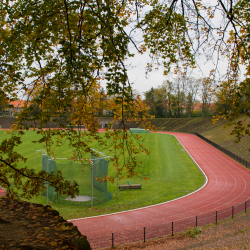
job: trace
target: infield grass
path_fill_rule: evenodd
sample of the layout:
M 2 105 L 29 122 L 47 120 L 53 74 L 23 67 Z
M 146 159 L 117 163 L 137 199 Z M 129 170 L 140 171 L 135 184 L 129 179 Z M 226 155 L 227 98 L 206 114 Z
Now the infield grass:
M 124 184 L 128 182 L 142 184 L 142 189 L 133 189 L 120 191 L 120 199 L 117 198 L 117 183 L 108 183 L 108 189 L 112 196 L 112 200 L 106 203 L 92 207 L 80 206 L 72 206 L 49 203 L 52 207 L 60 212 L 60 215 L 67 219 L 81 218 L 133 209 L 168 201 L 186 195 L 198 189 L 204 184 L 205 178 L 198 168 L 174 136 L 165 134 L 151 133 L 142 135 L 145 139 L 144 143 L 150 151 L 150 155 L 146 156 L 138 156 L 138 159 L 143 161 L 143 167 L 139 169 L 141 177 L 121 180 L 119 184 Z M 30 167 L 34 167 L 36 150 L 43 149 L 42 145 L 37 143 L 35 144 L 30 142 L 40 137 L 33 131 L 27 131 L 22 140 L 23 144 L 19 145 L 17 151 L 29 160 L 24 164 Z M 61 148 L 57 148 L 55 152 L 58 157 L 68 157 L 72 151 L 66 143 Z M 31 198 L 31 202 L 46 204 L 46 199 L 41 196 Z M 115 170 L 110 163 L 109 168 L 109 174 L 115 175 Z M 4 131 L 0 131 L 0 138 L 6 138 Z M 143 176 L 146 176 L 150 179 L 147 181 L 143 180 Z M 39 170 L 41 167 L 38 160 L 37 167 Z M 108 155 L 108 149 L 102 151 Z M 94 143 L 92 148 L 99 148 Z

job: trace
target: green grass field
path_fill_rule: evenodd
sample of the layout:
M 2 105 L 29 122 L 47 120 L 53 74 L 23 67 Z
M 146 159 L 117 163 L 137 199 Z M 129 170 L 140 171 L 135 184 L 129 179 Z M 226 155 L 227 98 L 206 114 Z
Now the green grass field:
M 145 139 L 145 144 L 151 152 L 149 156 L 139 156 L 138 159 L 143 161 L 143 167 L 138 171 L 142 174 L 140 178 L 126 179 L 120 181 L 120 185 L 129 181 L 132 183 L 138 183 L 142 184 L 142 189 L 137 190 L 135 189 L 120 191 L 120 199 L 117 198 L 117 184 L 108 183 L 108 189 L 113 197 L 111 201 L 93 207 L 85 206 L 72 206 L 57 204 L 51 204 L 53 208 L 58 210 L 65 219 L 79 218 L 127 210 L 142 207 L 167 201 L 183 196 L 197 189 L 202 186 L 205 180 L 203 175 L 185 151 L 181 151 L 182 147 L 174 136 L 163 134 L 151 133 L 142 135 Z M 18 152 L 29 159 L 25 165 L 29 167 L 34 167 L 36 150 L 44 148 L 40 143 L 33 144 L 31 141 L 40 137 L 33 131 L 28 131 L 23 138 L 23 142 L 18 148 Z M 55 154 L 59 157 L 68 157 L 71 151 L 66 142 L 62 147 L 55 150 Z M 32 198 L 31 202 L 46 204 L 46 199 L 41 196 Z M 116 174 L 110 163 L 109 168 L 109 174 Z M 0 138 L 6 138 L 4 131 L 0 131 Z M 143 180 L 143 176 L 146 176 L 150 179 L 147 181 Z M 39 170 L 41 166 L 38 159 L 37 164 Z M 102 151 L 108 155 L 108 149 Z M 93 147 L 100 151 L 94 143 Z M 78 174 L 85 174 L 83 172 Z

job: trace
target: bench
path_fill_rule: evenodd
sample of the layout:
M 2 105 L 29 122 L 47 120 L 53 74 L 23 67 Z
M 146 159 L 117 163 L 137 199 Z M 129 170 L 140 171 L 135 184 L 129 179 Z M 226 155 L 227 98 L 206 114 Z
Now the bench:
M 143 185 L 139 184 L 131 184 L 129 183 L 125 185 L 119 185 L 119 189 L 141 189 L 141 186 Z

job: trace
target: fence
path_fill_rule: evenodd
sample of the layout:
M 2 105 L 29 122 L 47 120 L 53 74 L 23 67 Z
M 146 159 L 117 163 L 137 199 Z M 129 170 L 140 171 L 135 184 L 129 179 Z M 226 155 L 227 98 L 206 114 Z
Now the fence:
M 146 240 L 168 235 L 175 235 L 173 234 L 185 231 L 190 227 L 195 227 L 207 225 L 213 223 L 217 224 L 217 222 L 227 218 L 234 218 L 234 216 L 242 212 L 246 212 L 250 207 L 250 200 L 247 201 L 225 209 L 211 212 L 204 214 L 199 215 L 195 217 L 186 218 L 181 220 L 151 226 L 140 228 L 136 228 L 132 230 L 121 231 L 119 232 L 114 232 L 110 234 L 100 235 L 92 237 L 88 237 L 88 239 L 91 243 L 91 245 L 94 249 L 112 246 L 141 241 L 145 242 Z M 226 149 L 204 137 L 198 133 L 192 133 L 227 155 L 246 167 L 250 169 L 250 163 Z
M 192 133 L 197 136 L 211 145 L 227 155 L 238 162 L 242 165 L 248 168 L 250 168 L 250 162 L 247 161 L 233 153 L 217 144 L 211 141 L 198 133 Z
M 212 223 L 216 224 L 223 219 L 232 218 L 236 215 L 242 212 L 246 212 L 250 207 L 250 200 L 247 201 L 231 207 L 222 210 L 210 212 L 205 214 L 201 214 L 195 217 L 186 218 L 184 219 L 167 223 L 159 224 L 141 228 L 136 228 L 132 230 L 121 231 L 119 232 L 114 232 L 110 234 L 106 234 L 90 237 L 92 236 L 88 236 L 88 239 L 93 249 L 108 247 L 114 247 L 118 245 L 141 241 L 144 242 L 147 240 L 156 238 L 161 236 L 172 235 L 172 236 L 176 233 L 186 231 L 190 227 L 192 228 L 207 225 Z

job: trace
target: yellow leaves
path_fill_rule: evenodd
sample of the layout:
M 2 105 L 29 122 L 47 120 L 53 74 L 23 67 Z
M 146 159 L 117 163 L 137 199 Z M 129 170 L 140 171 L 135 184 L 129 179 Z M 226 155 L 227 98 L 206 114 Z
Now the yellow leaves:
M 21 243 L 20 246 L 24 246 L 28 244 L 25 243 Z
M 63 231 L 71 230 L 71 228 L 64 225 L 62 225 L 60 229 Z
M 57 242 L 51 242 L 49 243 L 51 247 L 57 247 Z
M 66 244 L 66 246 L 61 247 L 61 249 L 68 249 L 69 248 Z

